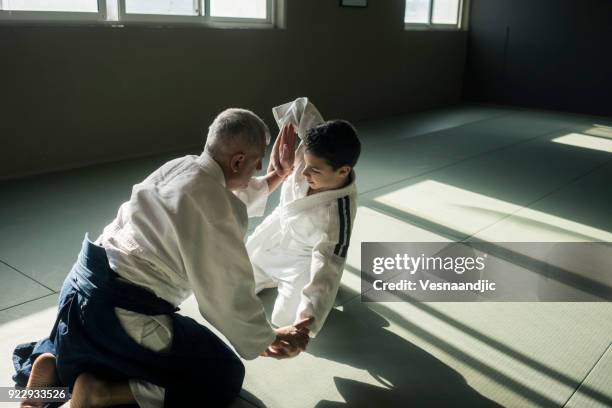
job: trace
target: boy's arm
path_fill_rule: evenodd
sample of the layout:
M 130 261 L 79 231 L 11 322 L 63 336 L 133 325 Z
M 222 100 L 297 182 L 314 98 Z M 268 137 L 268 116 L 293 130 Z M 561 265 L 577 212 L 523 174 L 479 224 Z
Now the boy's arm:
M 321 329 L 326 319 L 334 304 L 341 278 L 345 262 L 345 259 L 338 256 L 333 253 L 333 249 L 337 244 L 334 242 L 330 242 L 326 240 L 318 243 L 313 249 L 311 263 L 311 281 L 302 291 L 300 304 L 298 308 L 297 319 L 302 319 L 311 317 L 315 319 L 310 326 L 310 334 L 314 337 Z
M 336 212 L 331 217 L 326 231 L 322 237 L 312 249 L 310 273 L 311 278 L 309 284 L 302 291 L 300 304 L 298 308 L 297 319 L 313 317 L 314 321 L 310 326 L 310 332 L 313 337 L 319 332 L 334 304 L 344 268 L 350 236 L 351 224 L 350 214 L 346 213 L 343 217 L 338 218 L 338 208 L 332 208 L 329 212 Z

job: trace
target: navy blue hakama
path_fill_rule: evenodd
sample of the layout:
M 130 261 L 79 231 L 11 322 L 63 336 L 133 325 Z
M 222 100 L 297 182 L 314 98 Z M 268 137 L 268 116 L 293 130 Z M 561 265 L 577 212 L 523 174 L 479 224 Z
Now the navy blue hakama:
M 179 309 L 147 290 L 118 279 L 118 275 L 110 268 L 104 248 L 90 242 L 86 237 L 77 261 L 65 281 L 60 293 L 57 319 L 49 337 L 39 341 L 20 345 L 14 350 L 13 361 L 17 373 L 12 377 L 18 385 L 25 386 L 30 374 L 33 362 L 41 353 L 50 352 L 56 356 L 57 372 L 61 385 L 72 389 L 77 378 L 82 372 L 90 372 L 105 378 L 117 380 L 140 379 L 165 388 L 164 407 L 198 406 L 202 404 L 220 406 L 227 404 L 239 394 L 244 377 L 244 366 L 236 354 L 222 341 L 208 329 L 192 319 L 176 313 Z M 156 352 L 143 347 L 130 337 L 122 327 L 115 313 L 115 306 L 145 315 L 169 314 L 173 322 L 173 335 L 171 349 L 167 352 Z

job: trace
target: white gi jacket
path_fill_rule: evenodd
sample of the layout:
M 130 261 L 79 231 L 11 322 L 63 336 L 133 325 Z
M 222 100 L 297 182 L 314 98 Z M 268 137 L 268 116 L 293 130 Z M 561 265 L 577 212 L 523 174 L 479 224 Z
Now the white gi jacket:
M 174 305 L 178 305 L 193 293 L 197 301 L 201 315 L 225 336 L 243 358 L 252 359 L 258 356 L 276 337 L 267 320 L 260 300 L 255 296 L 253 273 L 244 243 L 248 219 L 245 204 L 237 196 L 248 201 L 250 213 L 263 215 L 267 193 L 267 182 L 263 179 L 252 179 L 248 189 L 236 195 L 226 189 L 224 176 L 220 167 L 205 151 L 201 156 L 187 156 L 170 161 L 155 171 L 142 182 L 134 186 L 130 200 L 121 206 L 114 221 L 106 227 L 97 242 L 104 246 L 111 266 L 122 278 L 148 289 Z M 164 315 L 156 319 L 157 325 L 149 317 L 118 309 L 120 321 L 132 336 L 138 338 L 139 332 L 147 329 L 137 327 L 141 320 L 171 330 Z M 171 340 L 171 331 L 168 336 L 150 347 L 160 349 Z
M 293 324 L 300 319 L 313 316 L 315 320 L 309 327 L 313 337 L 319 332 L 334 303 L 343 271 L 356 209 L 356 198 L 355 173 L 351 173 L 350 185 L 340 189 L 327 191 L 308 196 L 308 183 L 301 173 L 305 166 L 303 158 L 305 145 L 301 142 L 296 152 L 295 169 L 291 176 L 282 184 L 281 197 L 278 207 L 256 229 L 247 241 L 247 249 L 255 272 L 256 292 L 268 287 L 278 286 L 278 295 L 272 315 L 272 323 L 278 326 Z M 299 98 L 293 102 L 274 108 L 273 113 L 280 129 L 287 123 L 293 124 L 299 137 L 303 138 L 309 128 L 323 122 L 321 115 L 307 98 Z

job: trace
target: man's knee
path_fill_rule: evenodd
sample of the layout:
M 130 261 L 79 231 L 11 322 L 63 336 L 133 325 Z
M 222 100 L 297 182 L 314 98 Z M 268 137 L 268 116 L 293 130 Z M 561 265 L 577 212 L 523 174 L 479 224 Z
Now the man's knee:
M 235 359 L 231 359 L 225 362 L 222 369 L 223 373 L 223 382 L 219 389 L 216 390 L 217 394 L 218 402 L 221 406 L 227 404 L 237 398 L 241 390 L 245 375 L 245 369 L 244 365 L 240 359 L 237 356 Z
M 235 359 L 230 360 L 227 369 L 228 387 L 230 392 L 233 392 L 237 396 L 241 390 L 245 375 L 245 369 L 244 365 L 240 359 L 236 357 Z
M 205 370 L 199 375 L 194 375 L 190 371 L 189 376 L 165 388 L 165 407 L 184 407 L 197 406 L 201 403 L 202 393 L 206 394 L 207 402 L 207 406 L 222 407 L 228 405 L 237 398 L 242 388 L 245 374 L 245 368 L 242 362 L 236 355 L 232 358 L 215 360 L 215 366 L 205 367 L 201 367 Z

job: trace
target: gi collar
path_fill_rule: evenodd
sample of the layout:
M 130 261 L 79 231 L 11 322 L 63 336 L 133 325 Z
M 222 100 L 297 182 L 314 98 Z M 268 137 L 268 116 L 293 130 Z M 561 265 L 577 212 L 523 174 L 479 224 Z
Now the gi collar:
M 351 182 L 343 188 L 325 191 L 315 194 L 298 198 L 288 203 L 284 204 L 284 210 L 289 214 L 300 212 L 319 204 L 335 200 L 345 196 L 356 196 L 357 192 L 356 185 L 356 176 L 354 171 L 351 171 Z
M 226 183 L 225 178 L 223 171 L 221 167 L 212 157 L 207 151 L 203 151 L 203 153 L 196 159 L 202 169 L 209 175 L 219 182 L 224 187 L 226 187 Z

